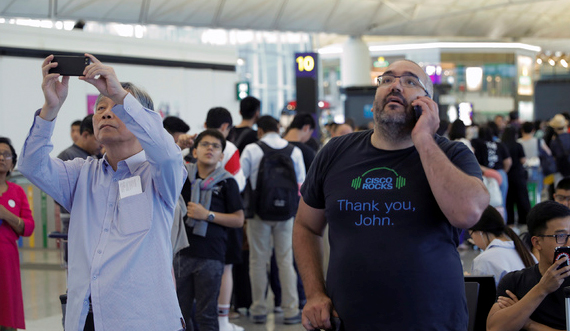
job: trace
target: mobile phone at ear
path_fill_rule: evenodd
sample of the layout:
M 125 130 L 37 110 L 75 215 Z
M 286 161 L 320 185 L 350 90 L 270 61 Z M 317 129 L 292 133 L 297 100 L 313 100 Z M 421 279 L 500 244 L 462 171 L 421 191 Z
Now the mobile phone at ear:
M 568 246 L 563 246 L 561 247 L 556 247 L 554 255 L 554 262 L 562 258 L 563 257 L 567 257 L 568 260 L 560 265 L 557 269 L 559 269 L 569 265 L 568 262 L 569 259 L 570 261 L 570 247 Z
M 85 67 L 90 64 L 90 58 L 83 56 L 73 56 L 59 55 L 55 55 L 51 62 L 57 62 L 58 66 L 49 70 L 49 73 L 58 73 L 63 76 L 82 76 L 84 71 Z
M 417 106 L 413 106 L 416 121 L 418 120 L 422 113 L 422 109 L 421 106 L 415 105 Z

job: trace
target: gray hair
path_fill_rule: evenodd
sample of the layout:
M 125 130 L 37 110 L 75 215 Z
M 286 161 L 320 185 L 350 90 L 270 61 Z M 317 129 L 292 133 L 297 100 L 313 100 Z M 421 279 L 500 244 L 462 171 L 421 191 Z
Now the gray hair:
M 145 91 L 132 83 L 128 82 L 121 82 L 121 86 L 136 98 L 142 105 L 144 107 L 151 110 L 154 110 L 154 105 L 152 100 L 149 94 Z M 105 95 L 100 94 L 97 99 L 95 105 L 95 111 L 98 104 Z

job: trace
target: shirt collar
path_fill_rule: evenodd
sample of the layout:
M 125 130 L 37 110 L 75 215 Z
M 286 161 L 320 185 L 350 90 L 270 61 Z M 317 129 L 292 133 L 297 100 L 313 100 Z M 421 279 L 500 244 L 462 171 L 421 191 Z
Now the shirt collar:
M 143 150 L 138 153 L 124 160 L 119 161 L 118 165 L 122 164 L 120 163 L 125 162 L 131 174 L 132 174 L 137 170 L 140 165 L 146 161 L 147 161 L 146 156 L 146 154 L 144 150 Z M 105 169 L 109 169 L 110 165 L 107 160 L 107 155 L 106 152 L 102 159 L 103 164 L 105 168 Z

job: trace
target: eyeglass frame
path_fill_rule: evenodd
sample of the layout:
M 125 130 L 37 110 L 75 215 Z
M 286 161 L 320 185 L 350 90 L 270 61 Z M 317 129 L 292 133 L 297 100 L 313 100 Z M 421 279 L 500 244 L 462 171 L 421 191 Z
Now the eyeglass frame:
M 10 152 L 2 152 L 1 154 L 0 152 L 0 156 L 1 156 L 6 160 L 12 160 L 13 158 L 13 154 Z
M 222 145 L 223 144 L 217 143 L 212 143 L 205 141 L 201 141 L 197 144 L 200 146 L 204 148 L 209 148 L 211 145 L 215 150 L 220 149 L 221 151 Z
M 570 237 L 570 234 L 566 234 L 562 233 L 561 234 L 543 235 L 535 235 L 538 237 L 548 237 L 555 238 L 556 243 L 561 245 L 565 245 Z M 558 242 L 560 241 L 557 239 L 564 237 L 565 235 L 566 239 L 562 242 Z
M 559 194 L 554 194 L 553 196 L 555 201 L 559 200 L 556 198 L 559 197 L 563 197 L 563 199 L 560 199 L 563 201 L 567 203 L 568 202 L 570 202 L 570 196 L 563 195 Z
M 375 78 L 378 87 L 382 86 L 381 83 L 381 79 L 383 76 L 387 76 L 399 79 L 402 77 L 412 77 L 418 80 L 420 86 L 424 91 L 429 98 L 431 98 L 430 93 L 428 92 L 426 87 L 419 77 L 411 73 L 405 73 L 402 75 L 395 75 L 390 72 L 377 76 L 376 79 Z

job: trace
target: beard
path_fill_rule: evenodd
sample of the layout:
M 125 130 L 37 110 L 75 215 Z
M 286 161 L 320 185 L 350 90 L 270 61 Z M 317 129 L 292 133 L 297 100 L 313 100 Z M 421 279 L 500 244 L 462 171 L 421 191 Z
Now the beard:
M 409 139 L 416 122 L 412 105 L 408 103 L 401 93 L 394 91 L 385 96 L 382 100 L 375 99 L 373 105 L 373 110 L 375 127 L 382 136 L 392 141 L 400 141 Z M 387 101 L 389 97 L 397 97 L 401 100 L 404 111 L 402 112 L 398 110 L 396 105 L 388 105 L 389 102 Z

